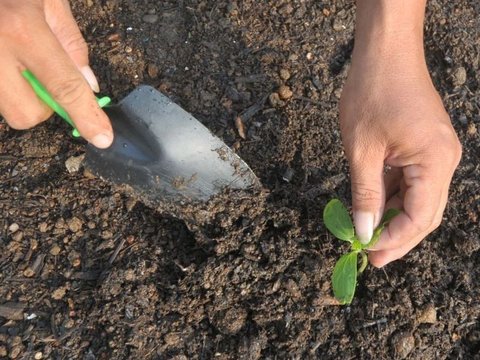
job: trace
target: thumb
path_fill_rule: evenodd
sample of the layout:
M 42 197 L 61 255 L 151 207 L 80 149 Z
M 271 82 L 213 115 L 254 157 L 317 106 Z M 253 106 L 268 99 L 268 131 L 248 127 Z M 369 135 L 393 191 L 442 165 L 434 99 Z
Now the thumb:
M 69 56 L 90 86 L 94 92 L 99 92 L 99 84 L 92 70 L 89 65 L 88 52 L 88 46 L 80 31 L 74 18 L 67 0 L 47 0 L 45 3 L 46 20 L 50 28 L 62 46 L 65 51 Z
M 381 219 L 385 202 L 385 188 L 383 172 L 384 166 L 384 153 L 381 148 L 369 151 L 354 157 L 350 159 L 353 217 L 357 236 L 364 245 L 371 240 L 374 230 L 378 225 Z

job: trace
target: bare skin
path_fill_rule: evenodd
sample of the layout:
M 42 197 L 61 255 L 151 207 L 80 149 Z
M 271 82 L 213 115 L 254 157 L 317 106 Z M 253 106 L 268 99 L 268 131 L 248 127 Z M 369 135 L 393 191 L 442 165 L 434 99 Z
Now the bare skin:
M 108 118 L 96 103 L 93 91 L 98 91 L 98 83 L 88 64 L 88 48 L 74 20 L 67 0 L 1 0 L 0 5 L 0 76 L 1 80 L 0 85 L 0 112 L 10 126 L 16 129 L 28 129 L 51 117 L 52 111 L 39 100 L 29 85 L 22 77 L 21 72 L 26 69 L 31 70 L 70 115 L 84 138 L 99 148 L 109 147 L 113 139 L 113 132 Z
M 426 0 L 357 0 L 357 28 L 352 64 L 340 104 L 340 119 L 343 141 L 351 169 L 353 209 L 357 233 L 363 242 L 368 242 L 385 208 L 400 208 L 404 212 L 393 220 L 370 255 L 370 262 L 378 268 L 403 256 L 439 225 L 447 202 L 449 185 L 461 156 L 461 147 L 439 96 L 432 83 L 425 62 L 423 47 L 423 23 Z M 50 117 L 51 111 L 39 100 L 20 74 L 26 68 L 33 72 L 71 116 L 83 137 L 98 147 L 105 148 L 111 144 L 113 135 L 109 119 L 97 105 L 92 91 L 98 91 L 98 84 L 88 64 L 88 52 L 86 44 L 73 18 L 67 0 L 1 0 L 0 5 L 0 67 L 0 112 L 12 128 L 28 129 Z M 389 165 L 392 169 L 384 175 L 384 165 Z
M 432 83 L 425 61 L 423 46 L 423 23 L 426 0 L 357 0 L 357 17 L 356 40 L 350 72 L 342 95 L 340 107 L 340 121 L 343 140 L 351 170 L 353 211 L 356 229 L 362 242 L 368 242 L 385 209 L 394 207 L 403 210 L 402 214 L 395 218 L 381 237 L 369 259 L 374 266 L 381 267 L 405 255 L 440 224 L 446 206 L 450 182 L 461 157 L 461 146 L 440 98 Z M 384 165 L 390 166 L 391 170 L 384 174 Z

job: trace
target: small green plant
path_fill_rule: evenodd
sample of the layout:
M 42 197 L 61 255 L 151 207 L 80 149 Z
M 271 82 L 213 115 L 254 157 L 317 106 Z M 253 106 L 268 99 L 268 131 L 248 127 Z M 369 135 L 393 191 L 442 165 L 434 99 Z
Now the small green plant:
M 400 210 L 394 209 L 390 209 L 386 211 L 379 225 L 374 231 L 372 238 L 367 244 L 362 244 L 356 236 L 353 224 L 348 211 L 339 199 L 333 199 L 326 205 L 323 215 L 324 222 L 328 230 L 338 239 L 351 243 L 351 251 L 340 257 L 333 270 L 332 281 L 334 296 L 341 304 L 350 304 L 354 297 L 358 275 L 362 273 L 368 264 L 368 258 L 366 252 L 369 248 L 373 247 L 379 239 L 382 232 L 392 219 L 400 213 Z M 360 254 L 361 259 L 361 263 L 358 267 L 358 258 Z

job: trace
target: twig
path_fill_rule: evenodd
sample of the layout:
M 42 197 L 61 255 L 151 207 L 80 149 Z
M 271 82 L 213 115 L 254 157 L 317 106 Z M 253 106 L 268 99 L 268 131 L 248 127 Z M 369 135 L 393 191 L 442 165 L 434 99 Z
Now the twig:
M 119 253 L 123 247 L 126 241 L 126 237 L 123 237 L 120 241 L 115 250 L 111 256 L 109 260 L 109 263 L 111 266 L 117 257 Z

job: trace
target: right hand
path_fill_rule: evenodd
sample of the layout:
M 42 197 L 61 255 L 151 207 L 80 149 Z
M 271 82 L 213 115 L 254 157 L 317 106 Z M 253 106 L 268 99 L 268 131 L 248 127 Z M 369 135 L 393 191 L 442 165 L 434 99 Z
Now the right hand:
M 109 119 L 97 104 L 93 91 L 99 92 L 98 83 L 89 65 L 88 58 L 88 48 L 73 17 L 67 0 L 0 0 L 0 113 L 11 127 L 17 129 L 27 129 L 33 127 L 49 118 L 53 112 L 36 95 L 28 83 L 22 76 L 22 71 L 28 69 L 33 73 L 71 117 L 81 135 L 88 141 L 98 148 L 108 148 L 113 140 L 113 132 Z

